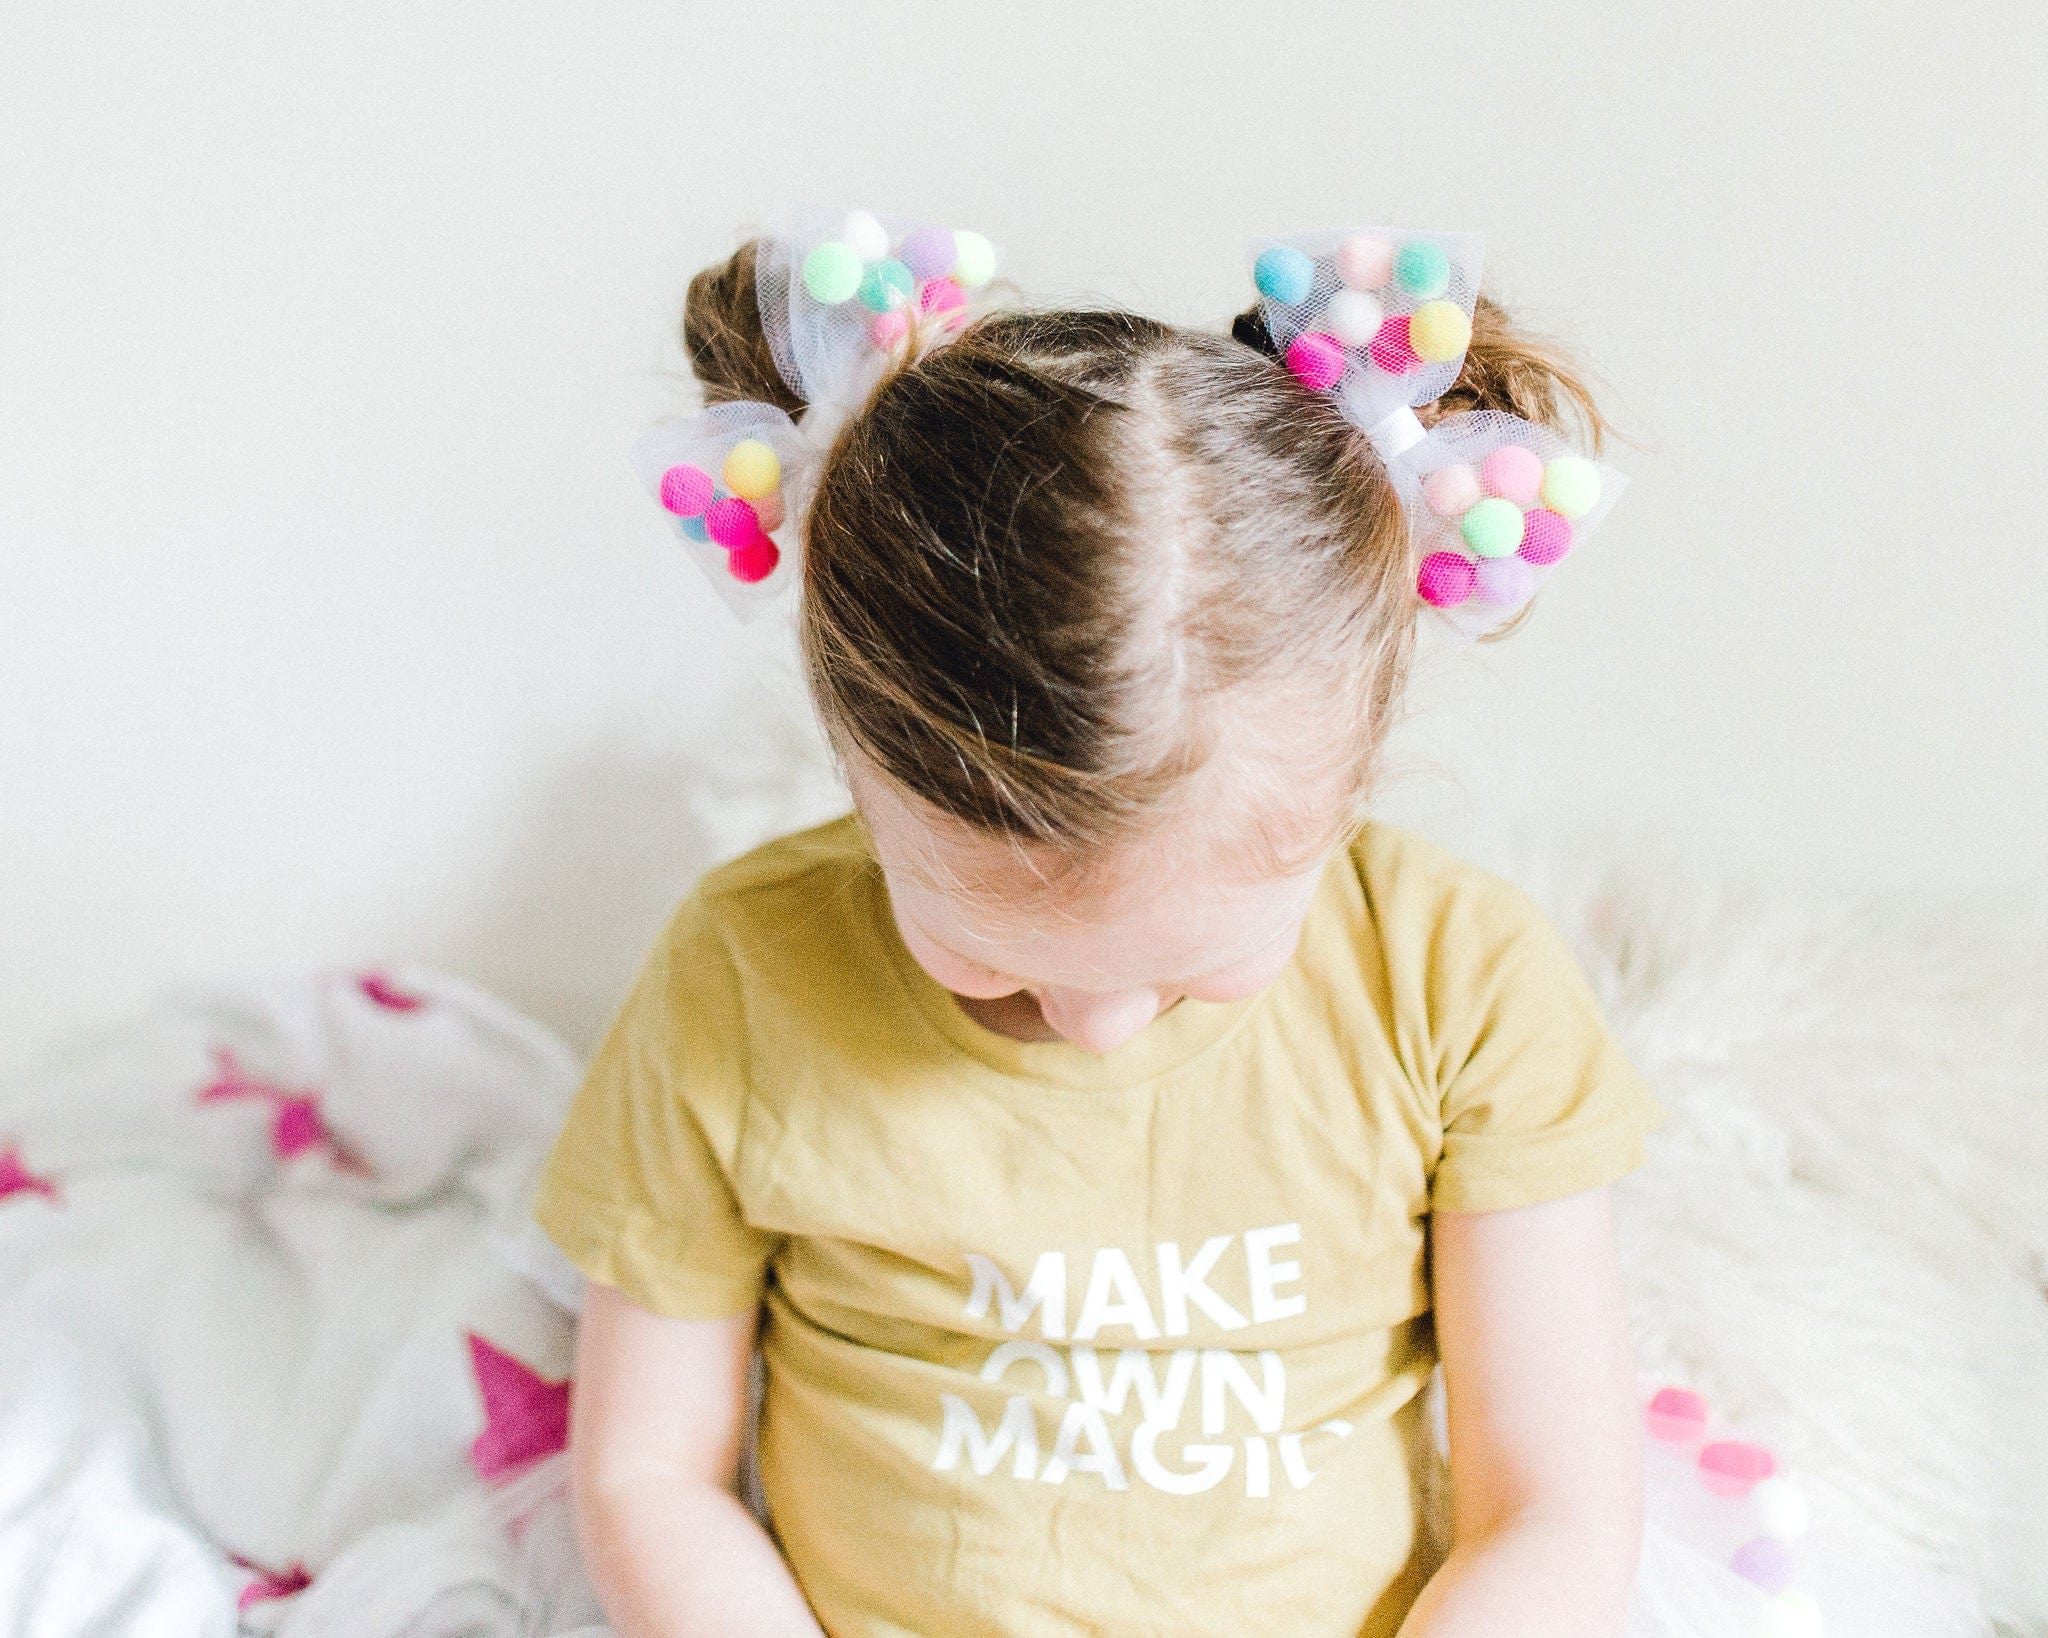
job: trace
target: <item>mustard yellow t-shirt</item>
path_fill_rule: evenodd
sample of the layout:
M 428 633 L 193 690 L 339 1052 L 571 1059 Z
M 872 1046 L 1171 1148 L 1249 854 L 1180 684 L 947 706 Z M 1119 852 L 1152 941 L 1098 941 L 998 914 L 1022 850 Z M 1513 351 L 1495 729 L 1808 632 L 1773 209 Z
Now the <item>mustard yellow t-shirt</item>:
M 1393 1634 L 1427 1573 L 1417 1529 L 1418 1394 L 1434 1363 L 1425 1252 L 1429 1213 L 1514 1208 L 1609 1183 L 1634 1165 L 1657 1109 L 1611 1037 L 1571 956 L 1527 899 L 1412 835 L 1371 826 L 1327 868 L 1290 966 L 1260 996 L 1227 1005 L 1184 1000 L 1111 1053 L 1008 1039 L 972 1022 L 903 948 L 862 829 L 850 818 L 772 843 L 709 876 L 674 918 L 602 1047 L 544 1172 L 537 1213 L 545 1229 L 587 1274 L 657 1314 L 711 1319 L 766 1303 L 760 1466 L 778 1541 L 833 1638 L 1270 1633 L 1306 1638 Z

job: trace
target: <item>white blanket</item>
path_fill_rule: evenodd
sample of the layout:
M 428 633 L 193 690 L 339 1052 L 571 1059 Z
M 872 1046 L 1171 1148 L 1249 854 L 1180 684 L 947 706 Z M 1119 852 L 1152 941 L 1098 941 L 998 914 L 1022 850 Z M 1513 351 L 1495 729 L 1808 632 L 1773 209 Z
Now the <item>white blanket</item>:
M 566 1314 L 509 1265 L 494 1242 L 562 1111 L 577 1066 L 556 1040 L 494 1002 L 446 979 L 406 973 L 299 979 L 179 1005 L 0 1099 L 0 1632 L 38 1638 L 232 1634 L 236 1629 L 418 1638 L 566 1633 L 598 1619 L 575 1560 L 547 1449 L 559 1445 L 571 1340 Z

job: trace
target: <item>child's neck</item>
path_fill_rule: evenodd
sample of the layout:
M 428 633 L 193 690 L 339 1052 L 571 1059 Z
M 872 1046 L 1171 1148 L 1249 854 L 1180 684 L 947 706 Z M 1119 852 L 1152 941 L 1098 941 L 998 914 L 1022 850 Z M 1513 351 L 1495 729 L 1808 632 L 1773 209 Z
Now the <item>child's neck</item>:
M 966 1015 L 981 1026 L 994 1032 L 1022 1042 L 1049 1042 L 1063 1039 L 1045 1020 L 1035 1000 L 1028 992 L 1018 991 L 1008 996 L 991 999 L 954 996 L 955 1002 Z
M 1032 1043 L 1060 1041 L 1066 1039 L 1047 1023 L 1036 1001 L 1028 992 L 1020 991 L 1005 997 L 990 999 L 965 997 L 955 994 L 954 1001 L 968 1017 L 985 1028 L 1015 1040 Z

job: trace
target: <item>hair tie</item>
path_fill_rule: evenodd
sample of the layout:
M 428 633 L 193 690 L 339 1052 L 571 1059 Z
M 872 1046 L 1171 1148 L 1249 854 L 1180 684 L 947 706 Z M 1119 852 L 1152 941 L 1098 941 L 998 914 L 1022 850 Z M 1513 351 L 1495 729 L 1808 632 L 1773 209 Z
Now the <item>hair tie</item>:
M 756 294 L 762 327 L 779 372 L 807 405 L 800 423 L 773 404 L 751 400 L 728 401 L 658 425 L 636 441 L 630 458 L 645 487 L 674 518 L 687 550 L 728 605 L 748 619 L 798 579 L 799 527 L 824 455 L 846 418 L 863 403 L 891 359 L 907 347 L 940 345 L 964 327 L 995 271 L 998 253 L 983 235 L 855 210 L 847 213 L 808 209 L 756 254 Z
M 1599 523 L 1626 482 L 1622 474 L 1579 453 L 1558 433 L 1503 411 L 1450 415 L 1426 430 L 1414 410 L 1439 398 L 1457 379 L 1471 338 L 1483 244 L 1478 236 L 1373 228 L 1260 241 L 1252 246 L 1252 275 L 1274 352 L 1307 389 L 1330 395 L 1346 418 L 1365 432 L 1386 465 L 1410 525 L 1418 596 L 1462 636 L 1475 639 L 1507 624 L 1526 606 L 1552 568 Z

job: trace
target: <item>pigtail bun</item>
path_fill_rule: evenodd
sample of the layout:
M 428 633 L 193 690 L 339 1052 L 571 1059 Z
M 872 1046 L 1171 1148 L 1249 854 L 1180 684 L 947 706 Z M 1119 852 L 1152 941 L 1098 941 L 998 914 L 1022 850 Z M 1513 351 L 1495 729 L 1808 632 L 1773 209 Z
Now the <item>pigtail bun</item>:
M 1518 330 L 1500 305 L 1483 293 L 1477 297 L 1470 341 L 1458 378 L 1436 402 L 1419 413 L 1426 422 L 1461 412 L 1488 410 L 1506 412 L 1569 437 L 1581 432 L 1596 453 L 1603 445 L 1609 428 L 1580 372 L 1557 346 Z
M 772 404 L 792 416 L 800 415 L 807 403 L 783 379 L 763 328 L 756 283 L 757 262 L 769 242 L 755 238 L 745 243 L 729 259 L 696 273 L 688 287 L 680 329 L 693 374 L 703 386 L 706 404 L 749 399 Z

